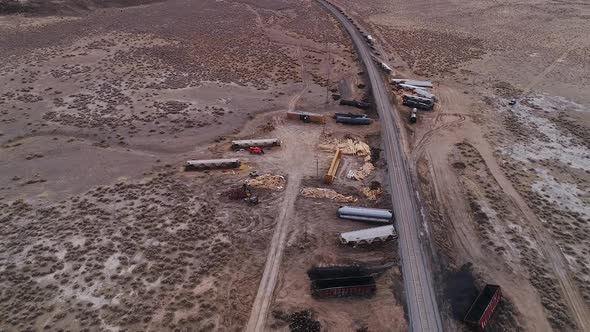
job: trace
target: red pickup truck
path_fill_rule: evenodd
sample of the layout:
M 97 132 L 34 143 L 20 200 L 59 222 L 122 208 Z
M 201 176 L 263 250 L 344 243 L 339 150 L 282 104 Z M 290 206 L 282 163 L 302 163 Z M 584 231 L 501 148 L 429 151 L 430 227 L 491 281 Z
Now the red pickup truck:
M 264 150 L 262 148 L 258 147 L 249 147 L 249 149 L 248 149 L 251 154 L 264 154 Z

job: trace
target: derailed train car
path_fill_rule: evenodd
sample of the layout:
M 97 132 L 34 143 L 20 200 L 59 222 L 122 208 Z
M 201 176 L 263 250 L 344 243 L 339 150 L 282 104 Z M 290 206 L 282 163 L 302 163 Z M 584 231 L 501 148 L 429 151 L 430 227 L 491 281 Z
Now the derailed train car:
M 376 291 L 376 282 L 374 276 L 362 276 L 358 277 L 353 277 L 333 279 L 324 279 L 312 281 L 311 287 L 313 296 L 322 298 L 359 296 L 368 297 L 374 295 Z
M 250 147 L 267 147 L 280 146 L 281 144 L 280 139 L 271 138 L 269 139 L 262 139 L 240 140 L 236 140 L 232 141 L 232 148 L 237 150 L 238 149 L 246 149 Z
M 374 271 L 363 266 L 330 266 L 326 267 L 313 267 L 306 272 L 311 282 L 311 292 L 314 297 L 324 298 L 337 297 L 365 297 L 373 295 L 376 291 L 376 285 Z
M 386 226 L 376 227 L 360 230 L 350 232 L 340 233 L 340 239 L 341 243 L 355 246 L 360 245 L 371 245 L 372 243 L 385 242 L 397 238 L 397 234 L 395 229 L 393 225 L 388 225 Z
M 188 160 L 185 165 L 185 171 L 189 171 L 208 170 L 212 169 L 233 168 L 239 168 L 241 164 L 240 160 L 236 158 L 231 159 L 221 159 L 199 160 Z
M 337 211 L 339 218 L 343 219 L 347 219 L 361 221 L 378 223 L 387 224 L 393 222 L 394 216 L 391 210 L 384 209 L 370 208 L 350 206 L 341 206 Z
M 353 117 L 341 116 L 337 116 L 336 118 L 336 122 L 339 123 L 354 125 L 370 125 L 373 121 L 372 119 L 365 117 Z

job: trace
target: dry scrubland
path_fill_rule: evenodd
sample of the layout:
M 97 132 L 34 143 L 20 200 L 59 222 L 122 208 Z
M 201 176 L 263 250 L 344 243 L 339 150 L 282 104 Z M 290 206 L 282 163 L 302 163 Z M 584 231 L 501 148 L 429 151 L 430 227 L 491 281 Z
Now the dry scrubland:
M 590 221 L 590 144 L 590 69 L 586 60 L 590 54 L 590 11 L 584 3 L 535 1 L 515 2 L 460 1 L 416 2 L 370 0 L 363 3 L 341 0 L 339 3 L 384 43 L 383 48 L 391 53 L 397 75 L 432 79 L 438 83 L 434 91 L 441 101 L 433 114 L 424 114 L 419 125 L 407 128 L 433 233 L 443 273 L 438 279 L 441 305 L 452 312 L 455 299 L 445 292 L 465 270 L 464 263 L 472 263 L 471 273 L 475 276 L 473 284 L 496 283 L 503 285 L 506 301 L 505 311 L 514 317 L 499 317 L 493 329 L 560 330 L 589 330 L 590 280 L 587 225 Z M 513 107 L 508 104 L 513 97 L 519 100 Z M 461 327 L 451 322 L 447 322 L 453 330 Z
M 314 1 L 274 1 L 270 0 L 141 2 L 142 6 L 126 7 L 130 2 L 19 2 L 0 0 L 1 13 L 24 12 L 28 15 L 0 15 L 0 235 L 0 328 L 12 331 L 35 330 L 239 330 L 247 323 L 264 264 L 279 205 L 292 201 L 295 209 L 276 295 L 271 327 L 285 330 L 284 314 L 311 308 L 326 328 L 390 330 L 381 323 L 395 316 L 395 326 L 403 330 L 399 277 L 396 267 L 380 278 L 377 299 L 363 303 L 313 301 L 309 296 L 304 271 L 312 262 L 349 263 L 358 259 L 396 260 L 395 254 L 379 247 L 374 252 L 337 246 L 334 236 L 344 226 L 327 212 L 336 204 L 325 203 L 280 192 L 261 191 L 263 204 L 252 209 L 219 194 L 246 178 L 246 171 L 185 176 L 179 167 L 186 158 L 225 156 L 229 134 L 244 138 L 272 134 L 285 139 L 305 141 L 309 147 L 268 155 L 268 166 L 251 162 L 250 166 L 278 173 L 292 171 L 309 186 L 315 157 L 306 140 L 320 133 L 286 125 L 284 120 L 256 114 L 298 107 L 311 111 L 321 110 L 328 71 L 331 85 L 358 97 L 366 92 L 350 88 L 360 82 L 350 42 L 334 21 Z M 497 3 L 485 1 L 337 1 L 343 8 L 376 37 L 398 74 L 435 80 L 439 104 L 432 114 L 421 113 L 419 124 L 406 128 L 434 244 L 436 287 L 449 331 L 465 328 L 448 316 L 459 318 L 476 287 L 488 282 L 501 284 L 506 298 L 491 330 L 590 330 L 590 263 L 588 259 L 590 210 L 590 140 L 589 11 L 583 3 L 534 1 Z M 337 188 L 345 193 L 357 191 L 344 184 Z M 331 207 L 315 213 L 317 203 Z M 519 98 L 515 106 L 507 105 L 511 98 Z M 345 318 L 338 315 L 357 307 Z M 346 134 L 328 126 L 339 137 Z
M 20 2 L 31 15 L 0 15 L 0 173 L 0 309 L 0 329 L 11 331 L 40 330 L 72 330 L 89 331 L 125 329 L 139 331 L 240 330 L 247 323 L 264 264 L 283 193 L 258 190 L 262 203 L 254 208 L 227 199 L 221 193 L 245 180 L 247 171 L 185 175 L 180 167 L 188 157 L 221 157 L 228 152 L 227 138 L 269 135 L 284 122 L 256 115 L 266 111 L 282 111 L 298 103 L 312 108 L 324 102 L 325 73 L 330 69 L 336 81 L 343 75 L 356 75 L 351 46 L 334 21 L 311 1 L 238 1 L 232 2 L 175 0 L 125 8 L 128 2 L 113 3 L 69 2 L 54 6 L 49 3 Z M 249 167 L 264 171 L 264 164 L 249 163 Z M 326 46 L 331 51 L 330 62 L 325 55 Z M 280 158 L 269 165 L 283 165 Z M 9 2 L 2 1 L 4 14 Z
M 220 176 L 189 178 L 177 174 L 177 169 L 163 167 L 137 182 L 118 182 L 112 185 L 101 186 L 58 202 L 39 207 L 22 200 L 1 203 L 1 231 L 3 239 L 2 303 L 0 315 L 4 328 L 10 330 L 97 330 L 123 328 L 134 330 L 210 330 L 220 325 L 229 330 L 242 326 L 253 296 L 251 289 L 256 287 L 256 277 L 264 261 L 264 252 L 276 213 L 273 208 L 279 196 L 266 195 L 267 203 L 258 207 L 255 216 L 238 204 L 221 201 L 214 188 L 205 189 L 210 181 L 223 181 L 228 186 L 236 177 Z

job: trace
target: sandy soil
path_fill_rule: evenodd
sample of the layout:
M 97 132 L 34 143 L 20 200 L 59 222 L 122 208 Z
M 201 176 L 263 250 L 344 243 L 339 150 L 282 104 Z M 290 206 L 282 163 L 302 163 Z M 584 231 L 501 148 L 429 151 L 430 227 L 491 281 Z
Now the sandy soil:
M 506 306 L 491 328 L 501 330 L 589 330 L 588 264 L 585 252 L 588 240 L 584 226 L 590 219 L 588 189 L 590 182 L 587 163 L 589 156 L 587 137 L 590 125 L 590 83 L 587 61 L 583 60 L 589 49 L 588 7 L 578 3 L 530 1 L 520 2 L 450 1 L 436 2 L 369 1 L 363 3 L 341 0 L 340 4 L 378 38 L 379 47 L 386 52 L 383 58 L 393 58 L 394 76 L 431 79 L 435 82 L 434 92 L 440 100 L 432 113 L 421 112 L 418 125 L 407 126 L 413 156 L 435 246 L 434 257 L 442 273 L 438 279 L 442 306 L 449 316 L 453 316 L 454 297 L 445 292 L 465 263 L 471 263 L 475 286 L 481 287 L 487 282 L 503 286 Z M 458 320 L 447 319 L 447 328 L 454 330 L 465 328 Z M 517 106 L 507 105 L 512 98 L 518 98 Z M 400 106 L 400 111 L 408 116 L 410 110 Z

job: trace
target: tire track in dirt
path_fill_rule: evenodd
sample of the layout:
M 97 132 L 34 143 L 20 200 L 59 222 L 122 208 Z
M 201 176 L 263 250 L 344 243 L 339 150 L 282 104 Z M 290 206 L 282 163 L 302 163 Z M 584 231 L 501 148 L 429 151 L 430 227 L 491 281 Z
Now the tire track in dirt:
M 466 120 L 467 116 L 463 114 L 457 113 L 441 113 L 436 116 L 435 121 L 434 128 L 425 133 L 416 144 L 412 150 L 411 154 L 414 161 L 418 160 L 422 154 L 424 148 L 436 134 L 442 130 L 450 129 L 458 126 Z M 444 116 L 451 116 L 458 117 L 458 119 L 448 122 L 444 123 L 439 126 L 435 126 Z
M 263 275 L 259 287 L 252 309 L 249 321 L 246 327 L 246 331 L 251 332 L 264 330 L 269 307 L 276 284 L 278 273 L 280 267 L 288 225 L 287 221 L 292 214 L 294 205 L 298 192 L 302 176 L 300 173 L 290 173 L 286 189 L 284 201 L 281 207 L 281 212 L 276 223 L 274 234 L 272 238 Z
M 576 42 L 580 38 L 576 38 L 571 42 L 571 46 L 565 51 L 554 61 L 547 67 L 537 76 L 532 80 L 530 84 L 525 87 L 523 94 L 522 93 L 523 98 L 529 95 L 534 87 L 542 81 L 545 77 L 547 75 L 560 63 L 569 55 L 569 53 L 575 49 L 583 46 Z
M 246 4 L 243 4 L 247 9 L 255 15 L 256 26 L 260 28 L 264 28 L 265 26 L 259 12 L 254 8 L 250 5 Z
M 296 107 L 297 104 L 305 92 L 308 87 L 308 83 L 309 81 L 305 74 L 305 70 L 303 56 L 303 50 L 301 46 L 302 45 L 299 45 L 297 51 L 298 49 L 297 55 L 299 59 L 301 68 L 301 76 L 303 81 L 303 85 L 300 91 L 291 97 L 288 104 L 288 111 L 294 111 Z
M 461 96 L 456 90 L 446 86 L 438 86 L 439 101 L 435 106 L 434 112 L 438 113 L 435 118 L 431 129 L 424 134 L 414 146 L 411 152 L 411 156 L 415 163 L 418 161 L 425 147 L 431 140 L 433 136 L 443 130 L 449 129 L 458 126 L 465 121 L 467 117 L 472 115 L 468 114 L 455 112 L 447 112 L 450 110 L 463 109 L 459 106 L 460 104 Z M 458 119 L 448 122 L 444 122 L 445 116 L 452 117 L 458 117 Z M 443 122 L 443 124 L 438 125 L 439 122 Z

